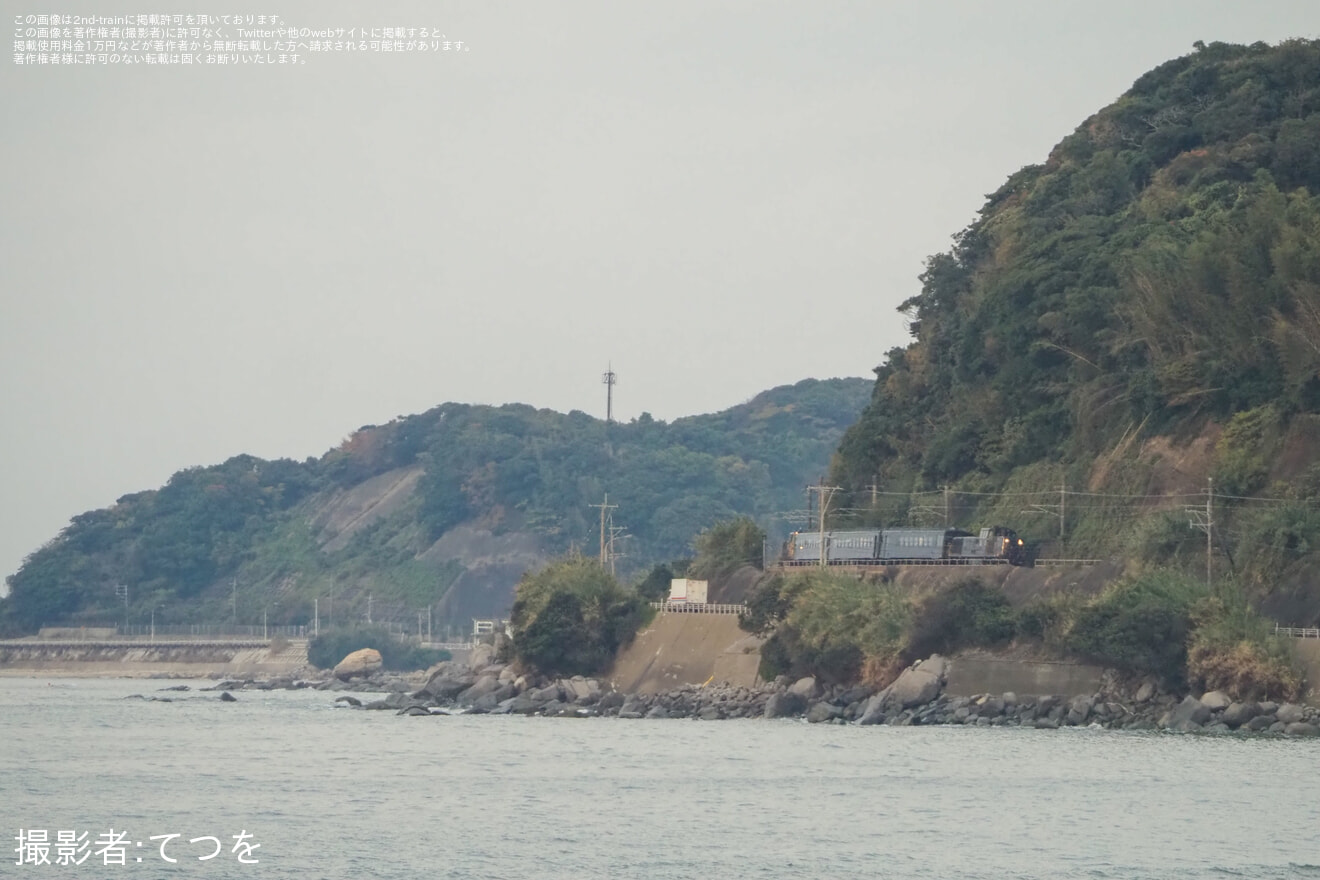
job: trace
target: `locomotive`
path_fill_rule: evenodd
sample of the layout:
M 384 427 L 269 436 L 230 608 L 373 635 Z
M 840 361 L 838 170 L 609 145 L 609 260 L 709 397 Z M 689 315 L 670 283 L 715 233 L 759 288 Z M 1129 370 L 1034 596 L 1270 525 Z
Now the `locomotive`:
M 958 529 L 901 528 L 834 531 L 824 531 L 825 564 L 851 566 L 899 564 L 999 564 L 1024 565 L 1028 560 L 1025 544 L 1013 530 L 1002 526 L 981 528 L 978 536 Z M 793 532 L 784 547 L 784 564 L 790 566 L 819 565 L 822 557 L 821 532 Z

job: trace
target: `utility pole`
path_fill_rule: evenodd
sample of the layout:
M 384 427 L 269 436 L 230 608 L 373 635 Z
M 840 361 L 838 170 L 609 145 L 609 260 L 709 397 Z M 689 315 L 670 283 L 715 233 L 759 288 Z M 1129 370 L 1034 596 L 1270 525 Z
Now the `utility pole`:
M 611 363 L 603 375 L 602 381 L 607 387 L 607 408 L 606 423 L 612 422 L 612 390 L 617 381 L 617 375 L 612 369 Z
M 314 597 L 314 631 L 313 633 L 314 637 L 319 635 L 319 597 Z
M 950 523 L 950 489 L 947 484 L 943 487 L 944 501 L 944 527 L 948 530 Z
M 1065 540 L 1066 508 L 1066 481 L 1062 481 L 1060 489 L 1060 500 L 1058 504 L 1034 504 L 1022 513 L 1045 513 L 1059 518 L 1059 554 L 1063 555 Z
M 125 627 L 126 631 L 129 624 L 128 609 L 128 594 L 129 590 L 127 585 L 123 584 L 115 584 L 115 594 L 117 598 L 121 598 L 124 604 L 125 612 Z
M 231 599 L 233 623 L 236 627 L 237 615 L 236 611 L 237 589 L 237 579 L 236 576 L 231 579 Z
M 1065 542 L 1066 504 L 1066 481 L 1062 481 L 1060 491 L 1060 500 L 1059 507 L 1060 531 L 1059 535 L 1061 550 Z
M 611 515 L 609 530 L 609 541 L 607 547 L 607 558 L 611 575 L 615 574 L 615 563 L 617 559 L 623 558 L 624 554 L 620 553 L 615 550 L 615 540 L 630 537 L 626 532 L 625 527 L 614 527 L 612 524 L 612 517 Z
M 872 485 L 870 483 L 871 500 L 870 505 L 873 510 L 878 505 L 878 474 L 873 479 Z
M 369 593 L 367 603 L 367 622 L 369 625 L 372 621 L 372 594 Z
M 819 498 L 819 520 L 818 525 L 820 545 L 820 560 L 819 565 L 823 567 L 828 564 L 828 556 L 825 535 L 825 528 L 826 516 L 830 501 L 834 493 L 839 491 L 840 487 L 834 486 L 826 486 L 822 484 L 815 486 L 809 486 L 807 491 L 816 493 Z
M 1212 543 L 1213 527 L 1213 478 L 1208 478 L 1206 493 L 1206 502 L 1204 512 L 1197 508 L 1185 508 L 1190 517 L 1189 526 L 1206 534 L 1206 579 L 1207 587 L 1212 586 L 1212 561 L 1213 547 Z
M 617 508 L 618 505 L 612 505 L 608 503 L 608 495 L 606 492 L 602 504 L 592 504 L 587 506 L 600 509 L 600 544 L 599 557 L 600 563 L 604 568 L 608 563 L 607 550 L 607 537 L 609 534 L 609 528 L 607 525 L 607 516 L 611 510 Z
M 267 616 L 268 612 L 266 608 L 263 608 L 263 640 L 268 639 L 268 633 Z
M 432 605 L 428 604 L 427 611 L 427 641 L 429 644 L 432 640 Z

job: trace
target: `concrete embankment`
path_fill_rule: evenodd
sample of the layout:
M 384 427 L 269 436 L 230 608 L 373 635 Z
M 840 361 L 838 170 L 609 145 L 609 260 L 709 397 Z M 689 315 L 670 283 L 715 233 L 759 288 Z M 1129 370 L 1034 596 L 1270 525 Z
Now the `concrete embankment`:
M 0 642 L 0 676 L 154 677 L 187 678 L 225 677 L 266 677 L 292 673 L 308 665 L 306 640 L 276 641 L 109 641 L 15 640 Z
M 1307 690 L 1303 695 L 1303 701 L 1310 705 L 1320 707 L 1320 639 L 1310 638 L 1295 639 L 1298 659 L 1303 670 L 1307 684 Z
M 957 656 L 950 662 L 944 693 L 950 696 L 969 697 L 984 694 L 998 694 L 1009 692 L 1024 694 L 1056 694 L 1071 695 L 1096 693 L 1102 687 L 1105 670 L 1101 667 L 1066 661 L 1045 661 L 998 657 L 978 652 L 968 652 Z
M 736 686 L 751 687 L 756 684 L 761 640 L 739 629 L 737 614 L 678 613 L 661 612 L 618 657 L 607 679 L 616 690 L 626 694 L 652 694 L 689 685 L 721 682 Z

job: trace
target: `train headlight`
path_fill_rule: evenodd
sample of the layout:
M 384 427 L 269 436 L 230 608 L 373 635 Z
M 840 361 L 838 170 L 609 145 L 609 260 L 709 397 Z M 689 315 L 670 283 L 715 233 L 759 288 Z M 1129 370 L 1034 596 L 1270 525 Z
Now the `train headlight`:
M 1023 540 L 1019 538 L 1017 542 L 1019 546 L 1023 545 Z

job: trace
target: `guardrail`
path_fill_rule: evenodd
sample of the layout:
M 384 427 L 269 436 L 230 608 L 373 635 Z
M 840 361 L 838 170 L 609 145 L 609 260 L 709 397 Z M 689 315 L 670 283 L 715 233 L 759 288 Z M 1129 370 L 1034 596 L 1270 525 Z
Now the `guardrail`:
M 1307 628 L 1284 626 L 1276 624 L 1274 628 L 1274 635 L 1279 636 L 1302 638 L 1320 638 L 1320 628 L 1315 627 Z
M 1061 558 L 1037 558 L 1032 564 L 1038 566 L 1072 566 L 1095 565 L 1102 563 L 1105 560 L 1092 558 L 1073 558 L 1069 559 Z
M 742 614 L 746 609 L 746 604 L 721 604 L 674 602 L 664 601 L 649 603 L 650 607 L 662 613 L 693 613 L 716 614 Z

